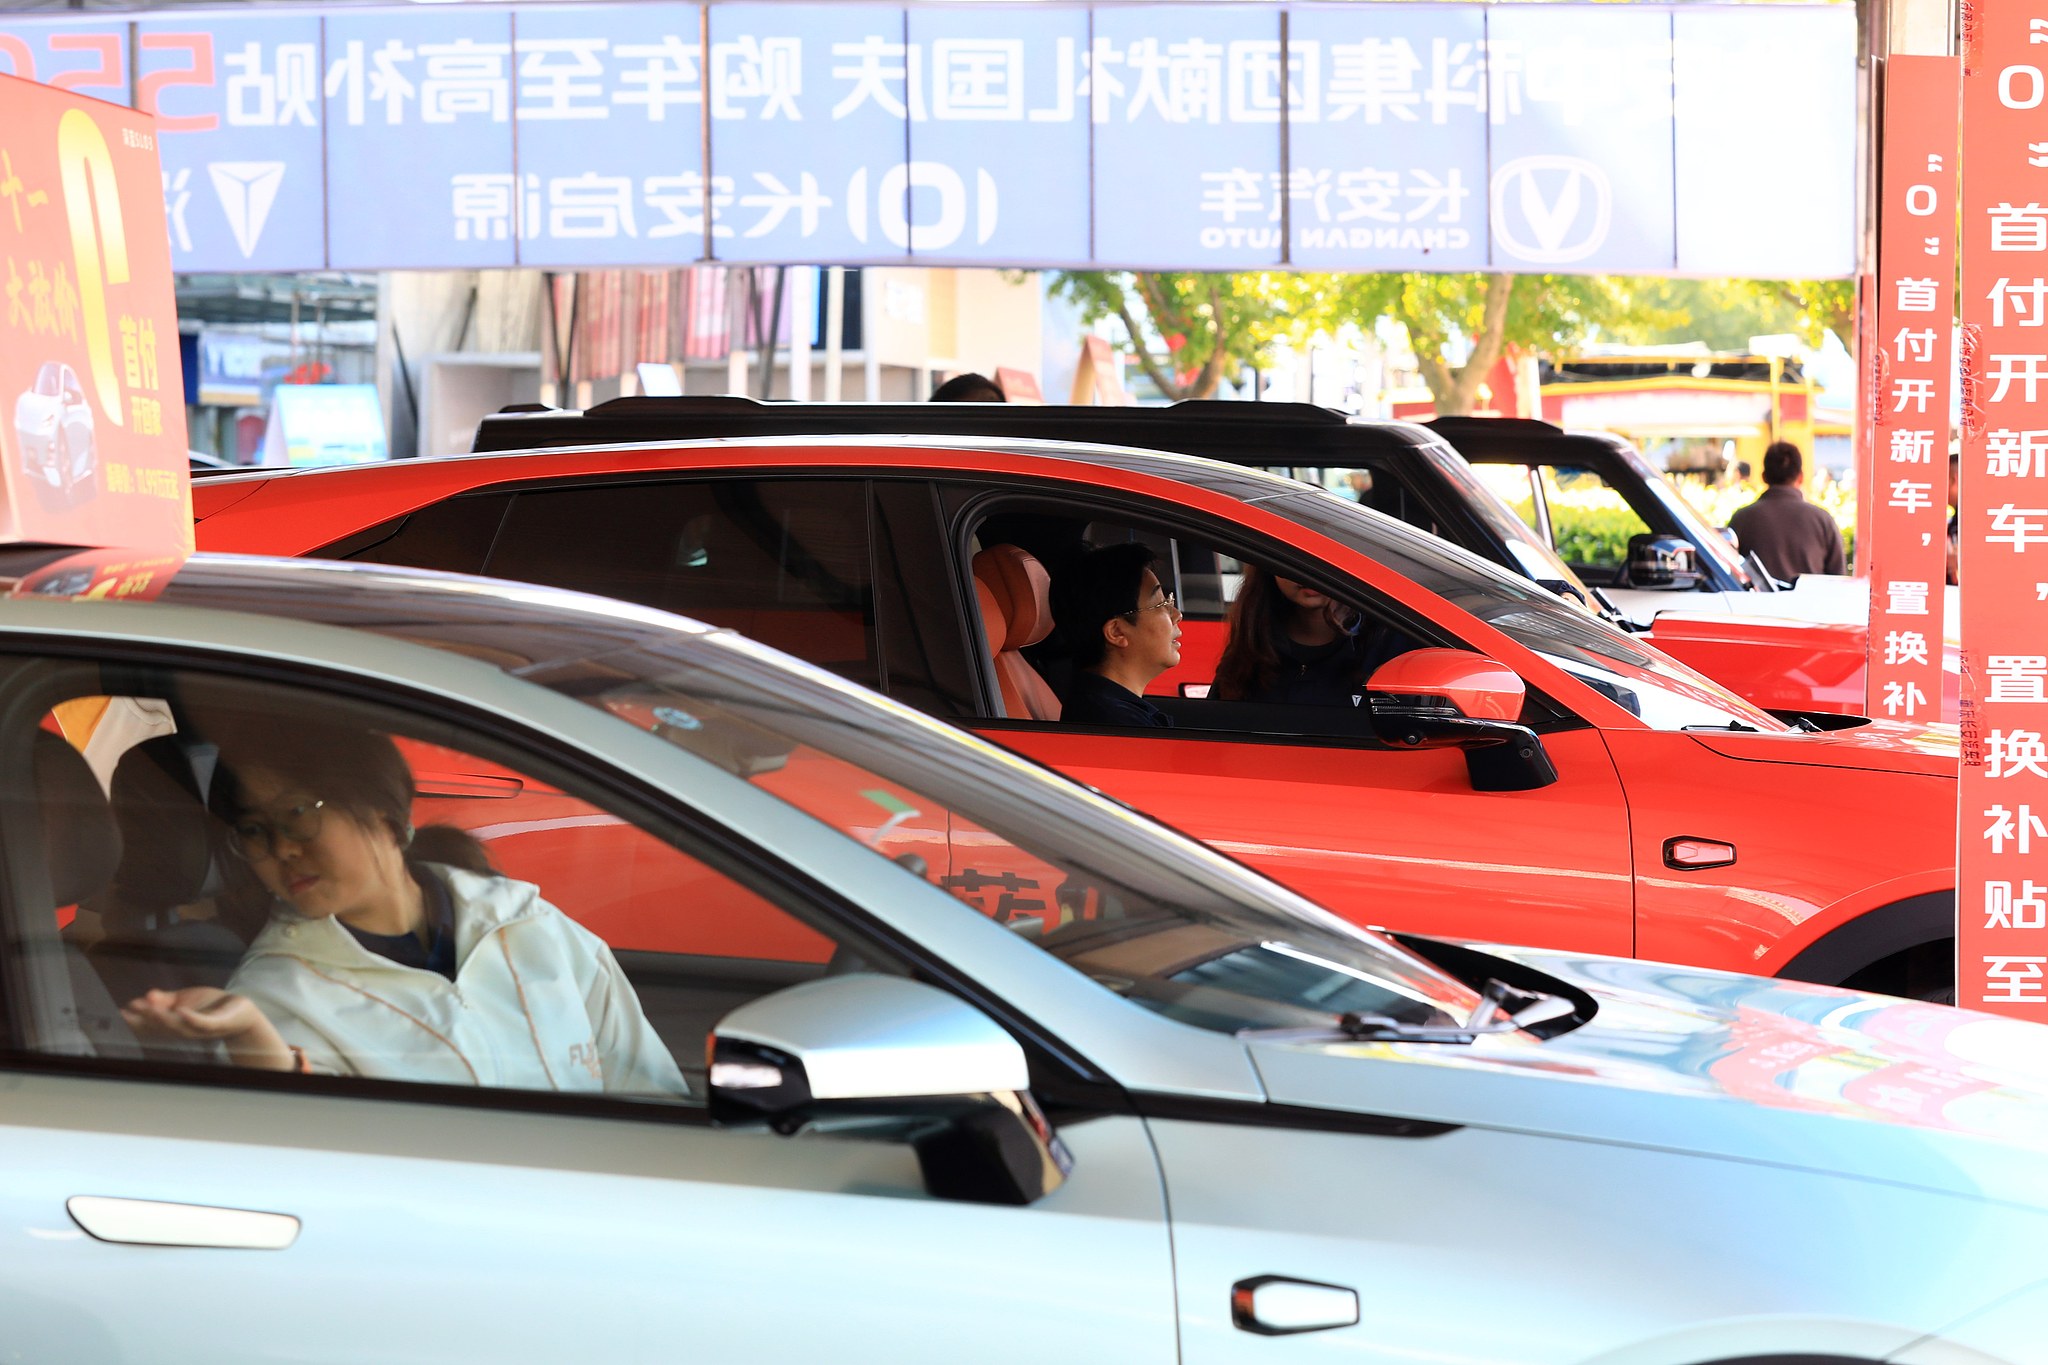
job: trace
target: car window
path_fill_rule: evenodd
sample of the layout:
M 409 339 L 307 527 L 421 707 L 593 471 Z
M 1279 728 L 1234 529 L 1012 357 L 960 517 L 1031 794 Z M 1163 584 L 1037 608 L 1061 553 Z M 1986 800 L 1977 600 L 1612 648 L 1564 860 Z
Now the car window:
M 367 1079 L 589 1093 L 694 1106 L 702 1101 L 705 1040 L 718 1019 L 740 1004 L 857 959 L 863 971 L 900 971 L 886 950 L 853 939 L 781 882 L 768 882 L 698 835 L 586 791 L 487 736 L 467 734 L 410 712 L 201 672 L 68 665 L 17 669 L 11 715 L 43 714 L 0 734 L 12 778 L 0 787 L 0 828 L 8 842 L 11 976 L 29 981 L 37 1026 L 23 1031 L 26 1047 L 203 1066 L 295 1070 Z M 13 856 L 26 830 L 46 858 L 29 864 Z
M 487 493 L 452 497 L 381 524 L 313 552 L 314 557 L 343 559 L 464 573 L 480 573 L 510 505 L 512 495 Z
M 1374 747 L 1379 743 L 1360 701 L 1364 682 L 1381 663 L 1422 643 L 1366 595 L 1324 584 L 1333 595 L 1323 599 L 1316 584 L 1289 579 L 1239 546 L 1181 528 L 1166 529 L 1076 507 L 1071 513 L 999 511 L 978 521 L 972 533 L 977 578 L 985 573 L 978 552 L 1007 544 L 1032 555 L 1047 570 L 1054 618 L 1050 635 L 1019 653 L 1062 702 L 1072 698 L 1081 633 L 1057 621 L 1060 581 L 1087 550 L 1125 543 L 1142 544 L 1153 553 L 1153 571 L 1175 600 L 1178 660 L 1144 687 L 1148 701 L 1174 718 L 1174 732 L 1221 731 L 1234 735 L 1321 736 Z M 1233 607 L 1248 590 L 1255 595 L 1245 603 L 1261 645 L 1244 647 L 1219 687 L 1219 669 L 1233 653 Z M 1272 607 L 1283 591 L 1313 603 L 1301 616 L 1302 641 L 1283 632 Z
M 589 592 L 658 608 L 731 628 L 865 685 L 880 686 L 866 484 L 860 481 L 726 479 L 562 488 L 519 493 L 504 520 L 483 570 L 493 576 Z
M 1536 476 L 1548 511 L 1556 552 L 1588 581 L 1597 585 L 1612 583 L 1627 562 L 1629 540 L 1635 535 L 1648 533 L 1651 528 L 1609 481 L 1591 467 L 1553 464 L 1536 467 Z
M 743 639 L 722 635 L 703 639 L 704 657 L 680 659 L 649 638 L 641 650 L 608 649 L 602 660 L 610 685 L 598 685 L 585 661 L 566 660 L 521 675 L 629 721 L 744 778 L 1010 929 L 1122 997 L 1180 1022 L 1229 1033 L 1256 1027 L 1327 1025 L 1332 1015 L 1360 1009 L 1410 1020 L 1463 1017 L 1477 1004 L 1472 990 L 1372 932 L 1345 922 L 1201 848 L 1167 835 L 1147 819 L 908 710 L 833 687 L 828 675 L 803 676 Z

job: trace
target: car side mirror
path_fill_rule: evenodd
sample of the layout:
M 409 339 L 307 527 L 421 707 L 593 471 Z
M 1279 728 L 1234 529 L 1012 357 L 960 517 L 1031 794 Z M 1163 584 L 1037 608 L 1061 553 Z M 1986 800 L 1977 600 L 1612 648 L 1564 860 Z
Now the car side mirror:
M 1476 791 L 1505 792 L 1541 789 L 1559 780 L 1539 736 L 1517 721 L 1527 689 L 1514 671 L 1474 651 L 1426 647 L 1399 655 L 1377 669 L 1366 684 L 1375 732 L 1384 743 L 1403 748 L 1458 748 L 1464 751 L 1472 785 Z
M 737 1127 L 762 1125 L 787 1136 L 818 1123 L 849 1135 L 908 1142 L 916 1151 L 927 1189 L 934 1197 L 981 1203 L 1028 1205 L 1060 1186 L 1071 1167 L 1071 1157 L 1029 1092 L 1028 1064 L 1020 1044 L 986 1015 L 942 990 L 900 977 L 857 973 L 824 977 L 762 997 L 727 1014 L 712 1031 L 708 1102 L 713 1123 Z

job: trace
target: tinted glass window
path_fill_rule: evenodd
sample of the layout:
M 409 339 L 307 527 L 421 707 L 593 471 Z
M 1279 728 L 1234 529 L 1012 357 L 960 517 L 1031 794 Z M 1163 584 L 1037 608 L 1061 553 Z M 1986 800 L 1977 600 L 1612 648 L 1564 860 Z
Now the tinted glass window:
M 861 481 L 734 480 L 627 484 L 522 492 L 512 505 L 483 571 L 492 576 L 578 590 L 646 605 L 730 628 L 867 685 L 880 686 L 866 486 Z
M 721 1016 L 753 998 L 824 974 L 840 945 L 836 928 L 784 886 L 765 882 L 687 832 L 586 790 L 504 744 L 406 712 L 204 673 L 73 664 L 20 671 L 15 724 L 0 735 L 13 777 L 0 785 L 0 827 L 9 841 L 11 978 L 28 980 L 36 1006 L 24 1040 L 31 1049 L 390 1080 L 702 1101 L 705 1038 Z M 897 971 L 888 955 L 863 939 L 850 947 L 868 970 Z M 119 681 L 124 693 L 83 691 Z
M 454 497 L 360 533 L 314 552 L 316 556 L 455 572 L 477 573 L 484 563 L 511 499 L 510 494 L 486 494 Z

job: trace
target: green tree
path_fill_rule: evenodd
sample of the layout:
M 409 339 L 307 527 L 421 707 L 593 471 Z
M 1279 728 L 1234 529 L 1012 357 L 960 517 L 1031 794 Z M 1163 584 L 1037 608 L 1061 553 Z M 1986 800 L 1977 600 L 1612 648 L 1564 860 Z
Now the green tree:
M 1142 369 L 1166 398 L 1212 398 L 1223 378 L 1258 360 L 1276 339 L 1313 333 L 1327 312 L 1332 276 L 1275 272 L 1207 273 L 1062 271 L 1054 273 L 1052 292 L 1077 304 L 1086 322 L 1116 317 L 1134 342 L 1133 351 Z
M 1801 281 L 1733 279 L 1643 279 L 1628 282 L 1641 306 L 1614 320 L 1602 335 L 1629 344 L 1656 345 L 1701 341 L 1713 350 L 1742 351 L 1754 335 L 1798 334 L 1809 346 L 1818 346 L 1827 332 L 1833 332 L 1852 351 L 1856 291 L 1852 280 Z
M 1348 276 L 1331 304 L 1334 315 L 1370 329 L 1381 316 L 1402 324 L 1439 415 L 1463 415 L 1473 409 L 1479 388 L 1509 346 L 1552 356 L 1573 350 L 1588 337 L 1640 308 L 1629 279 L 1601 276 L 1400 273 Z

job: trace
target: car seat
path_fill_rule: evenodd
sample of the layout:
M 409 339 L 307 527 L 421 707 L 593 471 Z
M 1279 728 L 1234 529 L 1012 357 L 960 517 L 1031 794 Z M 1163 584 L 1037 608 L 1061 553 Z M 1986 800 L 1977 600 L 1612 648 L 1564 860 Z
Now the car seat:
M 104 896 L 96 902 L 103 936 L 89 951 L 89 958 L 115 1000 L 128 1000 L 150 988 L 175 989 L 198 985 L 223 987 L 246 948 L 244 936 L 218 919 L 188 915 L 186 909 L 219 895 L 224 888 L 215 820 L 204 804 L 218 755 L 213 745 L 165 735 L 134 746 L 122 755 L 112 774 L 110 805 L 121 838 L 121 853 Z
M 121 835 L 104 792 L 84 757 L 62 735 L 39 730 L 34 737 L 31 759 L 35 805 L 41 836 L 42 866 L 48 876 L 52 912 L 94 899 L 106 887 L 121 859 Z M 55 1033 L 41 1040 L 45 1048 L 109 1057 L 139 1057 L 140 1051 L 114 1000 L 77 947 L 53 932 L 47 940 L 27 933 L 16 939 L 17 949 L 26 954 L 45 946 L 59 953 L 71 994 L 56 1010 Z
M 1006 717 L 1059 720 L 1062 707 L 1055 693 L 1019 651 L 1043 640 L 1054 627 L 1049 602 L 1050 579 L 1046 570 L 1034 556 L 1019 547 L 1005 544 L 988 547 L 973 556 L 972 570 L 985 636 L 992 654 Z

